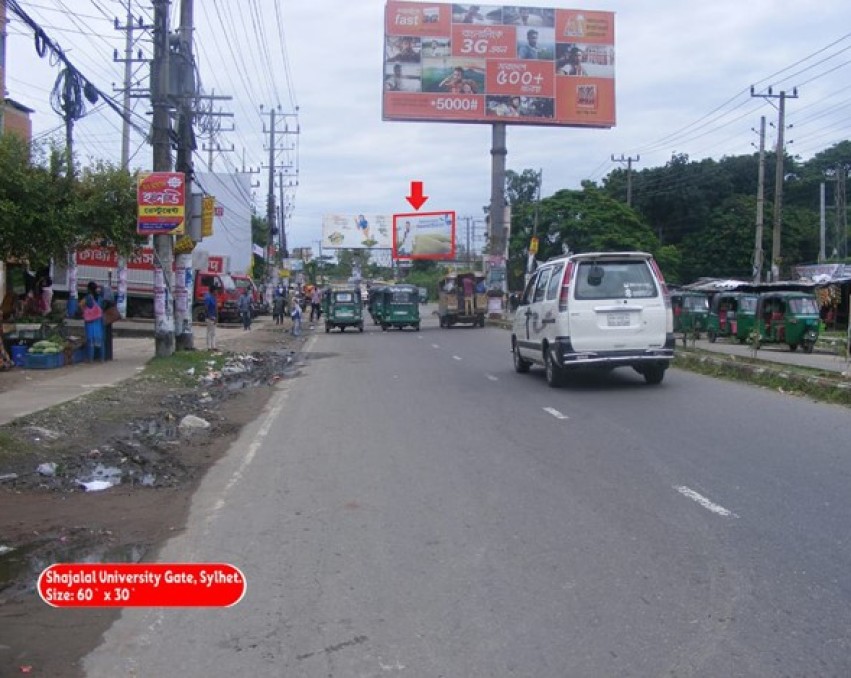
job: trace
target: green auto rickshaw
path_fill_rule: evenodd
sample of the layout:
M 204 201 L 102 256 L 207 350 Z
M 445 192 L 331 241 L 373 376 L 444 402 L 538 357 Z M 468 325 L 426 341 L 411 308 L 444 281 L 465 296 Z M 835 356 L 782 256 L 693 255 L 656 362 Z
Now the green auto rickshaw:
M 707 329 L 707 325 L 709 313 L 709 300 L 706 293 L 684 290 L 671 291 L 671 300 L 674 324 L 674 332 L 679 332 L 696 338 L 700 338 L 701 333 Z
M 356 327 L 361 333 L 364 329 L 361 298 L 357 288 L 334 288 L 326 290 L 323 296 L 323 311 L 325 315 L 325 333 L 336 327 L 342 332 L 348 327 Z
M 805 353 L 811 353 L 818 339 L 820 318 L 815 296 L 812 292 L 796 291 L 767 291 L 760 294 L 757 302 L 756 315 L 759 332 L 759 344 L 774 343 L 787 344 L 790 350 L 795 351 L 800 345 Z
M 711 299 L 707 326 L 707 336 L 709 341 L 714 343 L 718 337 L 729 337 L 737 339 L 741 343 L 745 342 L 753 330 L 755 321 L 758 294 L 736 291 L 723 291 L 715 294 Z
M 379 308 L 378 312 L 379 322 L 383 331 L 393 327 L 403 328 L 409 326 L 418 331 L 420 328 L 419 293 L 416 286 L 405 284 L 395 284 L 384 287 L 380 292 L 377 303 Z
M 386 285 L 375 285 L 369 288 L 368 293 L 367 309 L 375 325 L 380 325 L 383 309 L 383 293 Z

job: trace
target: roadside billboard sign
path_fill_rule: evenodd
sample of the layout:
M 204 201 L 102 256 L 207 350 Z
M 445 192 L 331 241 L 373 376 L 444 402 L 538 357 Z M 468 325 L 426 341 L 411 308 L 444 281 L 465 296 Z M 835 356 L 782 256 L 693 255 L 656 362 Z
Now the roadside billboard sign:
M 451 3 L 426 3 L 403 0 L 388 0 L 385 7 L 383 120 L 391 121 L 431 121 L 523 124 L 607 128 L 615 126 L 614 14 L 607 11 Z
M 183 234 L 185 214 L 185 178 L 182 172 L 153 172 L 140 174 L 137 185 L 137 233 L 144 235 L 166 234 L 173 235 Z
M 387 215 L 365 214 L 327 214 L 323 216 L 322 239 L 322 247 L 330 249 L 388 249 L 392 248 L 391 217 Z
M 393 215 L 393 258 L 399 260 L 430 259 L 455 259 L 456 214 L 453 210 L 444 212 L 421 212 Z

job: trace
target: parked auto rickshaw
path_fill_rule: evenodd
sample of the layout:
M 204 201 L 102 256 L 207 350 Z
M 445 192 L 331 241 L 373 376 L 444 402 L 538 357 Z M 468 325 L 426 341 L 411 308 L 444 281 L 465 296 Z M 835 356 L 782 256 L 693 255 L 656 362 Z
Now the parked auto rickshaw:
M 419 295 L 417 287 L 405 284 L 383 286 L 376 298 L 376 313 L 383 332 L 392 327 L 398 327 L 400 330 L 408 326 L 412 327 L 416 330 L 420 330 Z
M 323 295 L 323 312 L 325 316 L 325 333 L 336 327 L 342 332 L 348 327 L 355 327 L 362 333 L 364 328 L 361 299 L 356 288 L 339 288 L 326 290 Z
M 683 290 L 671 291 L 671 298 L 674 326 L 674 332 L 681 332 L 685 335 L 700 338 L 701 332 L 707 329 L 709 310 L 709 301 L 707 295 L 701 292 Z
M 441 328 L 449 328 L 456 324 L 470 324 L 474 327 L 484 327 L 487 308 L 487 297 L 483 274 L 471 272 L 463 272 L 443 277 L 438 284 L 438 312 Z M 470 278 L 473 282 L 473 293 L 467 297 L 464 293 L 463 278 Z
M 744 343 L 754 328 L 755 317 L 758 295 L 754 293 L 731 291 L 714 294 L 710 302 L 710 307 L 707 325 L 707 336 L 710 342 L 715 342 L 718 337 L 729 337 L 736 338 L 739 342 Z
M 756 314 L 760 343 L 786 343 L 793 352 L 800 346 L 807 353 L 811 353 L 818 338 L 820 317 L 815 297 L 812 293 L 796 291 L 769 291 L 760 294 L 757 303 Z

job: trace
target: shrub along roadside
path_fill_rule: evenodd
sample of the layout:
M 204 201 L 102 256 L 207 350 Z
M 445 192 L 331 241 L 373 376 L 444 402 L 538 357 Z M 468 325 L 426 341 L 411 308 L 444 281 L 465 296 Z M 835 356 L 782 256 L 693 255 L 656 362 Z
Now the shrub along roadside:
M 675 354 L 673 365 L 679 368 L 710 376 L 739 381 L 774 389 L 784 393 L 805 396 L 820 401 L 851 407 L 851 378 L 835 372 L 827 372 L 796 366 L 781 365 L 761 360 L 721 354 L 693 349 L 678 349 Z

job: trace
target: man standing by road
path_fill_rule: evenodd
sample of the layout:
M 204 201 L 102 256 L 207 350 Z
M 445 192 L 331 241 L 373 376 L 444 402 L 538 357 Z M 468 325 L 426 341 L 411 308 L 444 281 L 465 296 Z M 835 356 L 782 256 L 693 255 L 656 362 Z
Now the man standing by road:
M 314 317 L 317 321 L 320 319 L 322 310 L 321 308 L 322 294 L 318 286 L 316 286 L 311 293 L 311 308 L 310 321 L 314 323 Z
M 243 288 L 243 292 L 238 301 L 238 309 L 242 322 L 244 331 L 250 330 L 251 322 L 251 298 L 249 294 L 249 288 Z
M 216 336 L 217 314 L 217 300 L 215 294 L 215 288 L 211 285 L 208 289 L 203 298 L 206 321 L 206 342 L 207 350 L 212 351 L 216 351 Z

